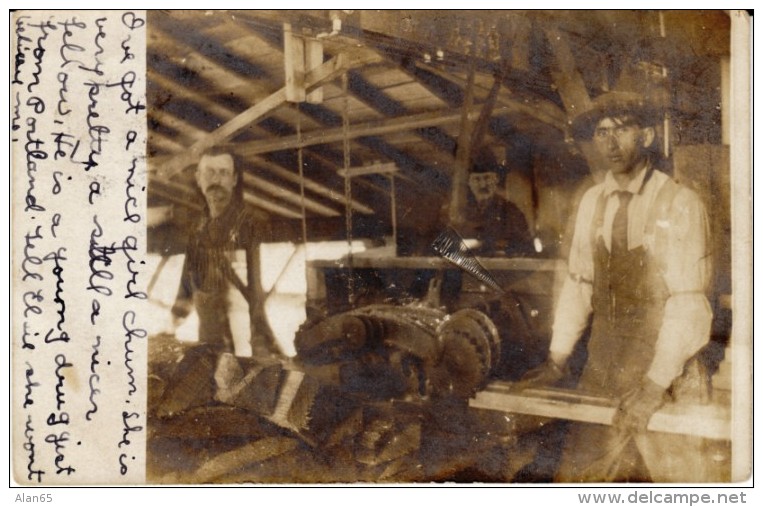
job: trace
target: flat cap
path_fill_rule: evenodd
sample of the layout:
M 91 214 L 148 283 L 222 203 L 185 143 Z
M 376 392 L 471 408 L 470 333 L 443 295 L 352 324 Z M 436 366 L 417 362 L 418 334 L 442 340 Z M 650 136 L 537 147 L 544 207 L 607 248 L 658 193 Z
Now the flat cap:
M 572 119 L 572 136 L 577 139 L 590 139 L 597 124 L 602 118 L 632 116 L 641 127 L 654 126 L 659 120 L 659 111 L 655 104 L 646 99 L 643 95 L 633 92 L 614 91 L 605 93 L 595 98 L 590 109 L 578 115 Z

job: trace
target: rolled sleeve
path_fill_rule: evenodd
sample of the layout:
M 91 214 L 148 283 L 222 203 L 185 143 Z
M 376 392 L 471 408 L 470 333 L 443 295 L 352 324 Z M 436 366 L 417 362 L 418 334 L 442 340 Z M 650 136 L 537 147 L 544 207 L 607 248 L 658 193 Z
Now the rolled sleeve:
M 682 189 L 676 196 L 667 219 L 658 221 L 656 235 L 655 254 L 663 260 L 662 274 L 670 295 L 665 306 L 663 321 L 655 347 L 655 355 L 647 376 L 656 383 L 667 388 L 676 377 L 680 375 L 686 362 L 709 341 L 712 312 L 706 295 L 711 277 L 711 257 L 708 245 L 709 230 L 707 214 L 698 196 L 688 189 Z
M 594 187 L 585 194 L 579 206 L 568 262 L 568 275 L 563 283 L 555 312 L 550 350 L 554 354 L 565 357 L 569 356 L 575 345 L 587 326 L 592 311 L 591 300 L 593 286 L 592 285 L 594 273 L 591 237 L 592 222 L 596 204 L 601 191 L 599 187 Z
M 574 280 L 568 277 L 563 284 L 555 314 L 550 352 L 561 357 L 568 357 L 588 324 L 589 317 L 592 311 L 591 303 L 592 287 L 590 283 L 580 280 Z

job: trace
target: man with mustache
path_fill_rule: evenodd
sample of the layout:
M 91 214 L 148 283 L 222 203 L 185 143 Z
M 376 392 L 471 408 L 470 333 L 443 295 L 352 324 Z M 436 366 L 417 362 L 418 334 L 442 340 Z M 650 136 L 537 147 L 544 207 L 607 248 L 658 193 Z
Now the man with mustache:
M 234 332 L 231 328 L 231 294 L 237 291 L 250 303 L 249 316 L 251 320 L 251 348 L 254 356 L 264 356 L 280 353 L 264 314 L 264 296 L 259 279 L 259 244 L 269 236 L 267 224 L 255 219 L 243 203 L 241 170 L 233 153 L 222 146 L 205 151 L 200 157 L 195 174 L 196 182 L 206 201 L 206 214 L 191 235 L 188 242 L 179 290 L 172 312 L 176 327 L 195 307 L 199 318 L 199 342 L 216 353 L 228 352 L 248 355 L 248 344 L 234 343 Z M 237 252 L 245 252 L 248 277 L 243 281 L 233 268 Z
M 475 239 L 480 243 L 474 248 L 475 254 L 489 256 L 528 256 L 534 253 L 532 240 L 525 217 L 520 209 L 514 204 L 498 194 L 499 176 L 497 163 L 494 156 L 485 148 L 478 153 L 470 172 L 468 182 L 470 193 L 465 213 L 465 222 L 460 232 L 463 237 Z
M 711 271 L 706 210 L 697 195 L 656 168 L 660 153 L 654 149 L 658 111 L 640 95 L 627 92 L 611 92 L 595 98 L 592 109 L 572 120 L 573 133 L 579 141 L 590 142 L 608 169 L 603 181 L 587 191 L 579 206 L 568 263 L 569 276 L 565 279 L 557 306 L 547 363 L 525 375 L 517 387 L 556 385 L 565 378 L 568 360 L 590 322 L 591 335 L 587 345 L 587 359 L 577 387 L 585 393 L 614 400 L 618 405 L 612 426 L 581 424 L 571 425 L 556 479 L 562 482 L 622 482 L 665 481 L 693 482 L 702 480 L 701 439 L 645 431 L 651 416 L 678 390 L 679 381 L 693 370 L 684 366 L 709 340 L 712 313 L 706 296 Z

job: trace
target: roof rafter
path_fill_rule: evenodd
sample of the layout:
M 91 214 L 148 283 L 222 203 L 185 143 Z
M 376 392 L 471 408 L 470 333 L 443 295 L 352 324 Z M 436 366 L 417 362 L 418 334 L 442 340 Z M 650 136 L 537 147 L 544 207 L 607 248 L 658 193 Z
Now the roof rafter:
M 285 86 L 239 114 L 195 143 L 187 150 L 170 161 L 165 169 L 165 177 L 170 178 L 184 167 L 194 162 L 203 150 L 224 141 L 245 127 L 259 120 L 286 102 L 286 91 Z M 350 51 L 340 54 L 305 75 L 305 89 L 309 91 L 315 89 L 323 83 L 329 81 L 350 68 L 377 61 L 381 58 L 375 53 L 364 49 Z
M 266 96 L 273 92 L 268 86 L 268 82 L 250 77 L 245 77 L 212 59 L 204 55 L 202 48 L 195 45 L 190 45 L 187 41 L 187 34 L 183 33 L 184 39 L 177 38 L 175 33 L 168 32 L 166 28 L 156 27 L 154 31 L 161 36 L 163 43 L 171 47 L 172 51 L 168 51 L 168 54 L 183 55 L 183 66 L 192 71 L 210 77 L 219 89 L 226 90 L 240 88 L 246 88 L 253 91 L 259 96 Z M 209 44 L 209 40 L 205 39 L 205 43 Z
M 344 195 L 333 191 L 322 185 L 306 177 L 300 179 L 299 175 L 287 170 L 276 164 L 259 157 L 254 157 L 253 161 L 282 178 L 298 184 L 303 183 L 305 188 L 341 204 L 345 205 Z M 350 203 L 353 210 L 361 213 L 370 214 L 374 212 L 371 208 L 351 198 Z
M 455 123 L 460 119 L 461 112 L 454 110 L 444 110 L 410 115 L 383 120 L 371 121 L 352 125 L 352 129 L 347 133 L 347 137 L 351 139 L 406 131 Z M 342 141 L 345 136 L 342 127 L 328 129 L 320 129 L 304 133 L 300 136 L 289 136 L 276 139 L 244 143 L 240 151 L 245 154 L 252 155 L 270 152 Z M 479 113 L 479 107 L 474 106 L 473 113 Z
M 228 120 L 236 116 L 235 111 L 223 105 L 218 104 L 201 93 L 187 87 L 173 83 L 167 78 L 155 71 L 148 70 L 148 80 L 165 89 L 173 90 L 173 93 L 197 103 L 206 110 L 222 119 Z M 159 108 L 153 108 L 151 114 L 162 123 L 187 135 L 195 141 L 202 138 L 207 133 L 187 121 Z M 306 179 L 305 184 L 306 189 L 334 201 L 339 201 L 344 205 L 343 194 L 315 181 Z M 258 158 L 257 163 L 283 179 L 299 184 L 299 175 L 263 158 Z M 177 153 L 187 148 L 169 139 L 163 138 L 159 140 L 165 150 L 172 153 Z M 167 157 L 163 158 L 154 157 L 151 164 L 156 167 L 159 174 L 166 179 L 163 169 L 171 159 Z M 369 214 L 375 212 L 371 208 L 353 198 L 351 206 L 356 211 Z M 236 149 L 237 153 L 248 156 L 248 154 Z M 272 135 L 272 133 L 263 130 L 263 135 Z M 306 165 L 310 161 L 305 159 Z
M 340 216 L 340 213 L 330 207 L 323 205 L 312 199 L 305 197 L 303 202 L 301 195 L 292 192 L 284 187 L 273 183 L 265 179 L 245 172 L 243 176 L 244 183 L 262 190 L 274 196 L 279 197 L 284 200 L 300 206 L 304 203 L 305 209 L 324 216 Z
M 303 203 L 306 209 L 323 216 L 340 216 L 339 212 L 308 197 L 302 199 L 301 195 L 293 192 L 284 187 L 279 186 L 260 177 L 245 173 L 243 176 L 245 184 L 258 188 L 276 197 L 301 207 Z M 258 207 L 272 211 L 286 217 L 293 218 L 301 218 L 301 212 L 295 217 L 294 211 L 278 204 L 267 200 L 261 197 L 245 193 L 244 199 Z M 174 127 L 184 131 L 189 137 L 197 139 L 203 137 L 204 132 L 182 120 L 168 113 L 159 112 L 159 116 Z M 157 134 L 151 134 L 158 137 L 176 153 L 181 151 L 185 148 L 178 143 Z M 154 176 L 150 181 L 155 182 L 176 184 L 167 181 L 164 177 Z M 154 110 L 152 114 L 157 114 L 158 110 Z
M 567 118 L 565 112 L 552 102 L 547 100 L 535 97 L 531 99 L 512 98 L 508 96 L 509 92 L 506 87 L 502 87 L 496 102 L 496 108 L 506 112 L 526 115 L 563 131 L 567 129 Z M 411 75 L 420 80 L 423 72 L 431 76 L 436 76 L 443 82 L 447 82 L 460 88 L 466 86 L 466 79 L 452 73 L 448 73 L 435 67 L 425 66 L 421 64 L 414 64 L 415 69 L 411 69 Z M 435 90 L 439 89 L 430 81 L 425 79 L 421 83 L 428 88 Z M 488 87 L 475 82 L 475 88 L 487 93 Z M 454 106 L 460 105 L 460 99 L 455 99 Z M 443 92 L 447 95 L 455 96 L 449 92 Z

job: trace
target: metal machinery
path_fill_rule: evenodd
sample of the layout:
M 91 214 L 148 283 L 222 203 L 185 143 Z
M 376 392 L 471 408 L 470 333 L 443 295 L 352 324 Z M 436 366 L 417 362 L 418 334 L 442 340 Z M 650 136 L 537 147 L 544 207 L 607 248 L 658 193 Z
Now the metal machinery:
M 184 432 L 199 433 L 208 423 L 207 436 L 217 446 L 231 445 L 231 449 L 190 467 L 187 475 L 177 471 L 163 480 L 200 482 L 241 480 L 270 482 L 287 480 L 282 474 L 294 474 L 292 459 L 299 455 L 304 467 L 289 480 L 315 482 L 470 480 L 502 482 L 510 479 L 511 446 L 516 445 L 517 422 L 499 414 L 470 410 L 467 401 L 485 387 L 500 358 L 501 341 L 495 325 L 484 313 L 468 309 L 449 314 L 438 308 L 419 304 L 403 306 L 372 305 L 344 312 L 305 326 L 296 336 L 297 354 L 293 361 L 258 358 L 237 358 L 229 354 L 221 356 L 195 347 L 185 352 L 173 372 L 156 373 L 156 379 L 168 378 L 166 389 L 155 386 L 154 432 L 174 437 L 163 439 L 170 449 L 172 439 L 185 446 Z
M 149 248 L 165 256 L 181 252 L 185 233 L 204 206 L 195 190 L 192 165 L 202 149 L 232 141 L 247 164 L 243 177 L 244 203 L 274 231 L 268 241 L 311 242 L 342 239 L 350 245 L 343 259 L 307 261 L 306 321 L 295 336 L 296 357 L 236 357 L 177 342 L 171 335 L 156 335 L 150 343 L 148 480 L 162 483 L 293 482 L 552 481 L 555 455 L 537 456 L 537 443 L 553 448 L 568 419 L 608 425 L 614 412 L 613 400 L 594 399 L 572 390 L 514 392 L 510 383 L 546 358 L 554 302 L 563 276 L 569 219 L 581 190 L 602 175 L 589 146 L 572 144 L 567 118 L 590 105 L 591 96 L 613 89 L 643 87 L 668 110 L 660 130 L 664 154 L 671 158 L 673 175 L 719 205 L 711 218 L 718 264 L 712 301 L 715 317 L 712 345 L 704 352 L 705 373 L 715 386 L 713 397 L 683 406 L 668 405 L 652 419 L 651 429 L 704 437 L 711 474 L 718 482 L 729 480 L 730 429 L 728 363 L 720 365 L 731 334 L 728 129 L 720 107 L 728 94 L 728 20 L 722 12 L 560 12 L 442 13 L 438 11 L 255 11 L 203 14 L 164 10 L 152 14 L 148 56 L 150 127 Z M 489 145 L 505 176 L 501 193 L 518 205 L 527 218 L 537 245 L 534 258 L 474 258 L 459 240 L 437 242 L 443 223 L 458 228 L 465 203 L 467 171 L 479 148 Z M 370 248 L 359 254 L 351 250 L 352 240 L 366 241 Z

